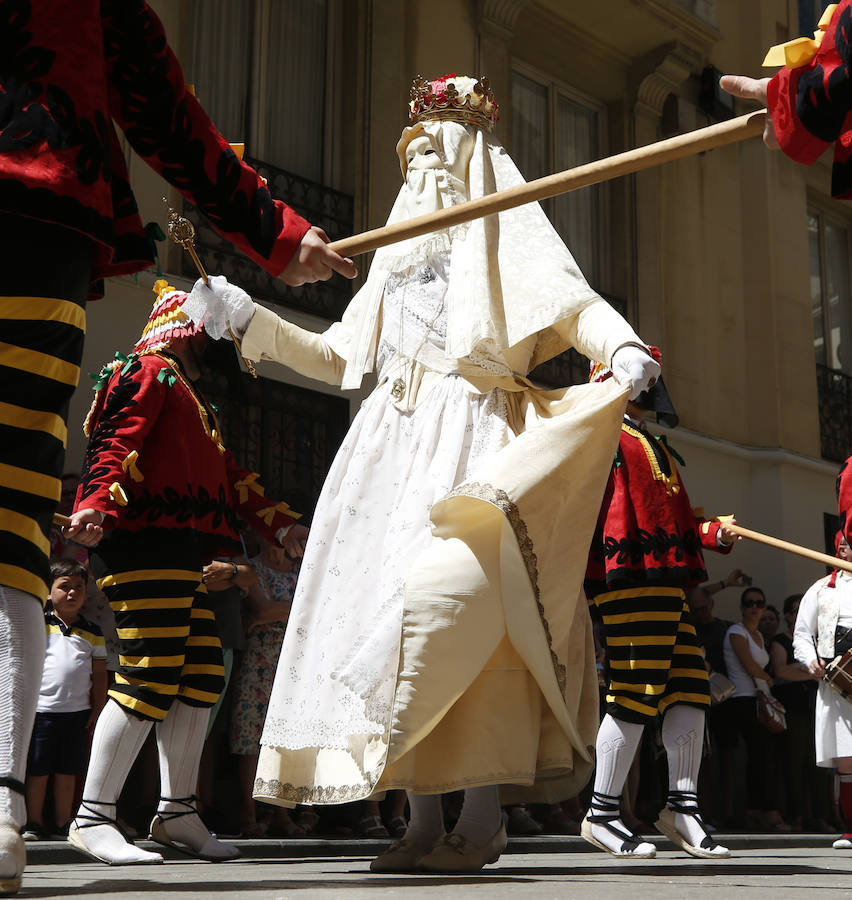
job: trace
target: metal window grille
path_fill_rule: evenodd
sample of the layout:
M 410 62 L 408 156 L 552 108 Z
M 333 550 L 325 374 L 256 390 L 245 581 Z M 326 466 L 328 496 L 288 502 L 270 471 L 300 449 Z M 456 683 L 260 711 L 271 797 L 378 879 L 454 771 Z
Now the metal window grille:
M 821 454 L 825 459 L 841 462 L 852 454 L 852 376 L 817 363 L 817 379 L 821 446 Z
M 196 248 L 208 272 L 224 275 L 256 298 L 297 309 L 332 320 L 340 318 L 352 295 L 351 283 L 338 275 L 328 281 L 292 288 L 278 278 L 274 278 L 238 251 L 229 241 L 217 234 L 194 206 L 185 203 L 184 212 L 196 228 Z M 354 200 L 352 196 L 247 156 L 245 161 L 266 178 L 272 195 L 283 200 L 312 224 L 323 228 L 332 241 L 352 235 L 354 219 Z M 197 273 L 189 256 L 182 254 L 182 274 L 195 278 Z
M 236 380 L 223 372 L 205 378 L 201 386 L 207 398 L 216 405 L 225 443 L 239 464 L 259 473 L 267 495 L 274 500 L 285 500 L 295 510 L 310 518 L 327 473 L 349 425 L 349 403 L 346 399 L 265 378 L 254 379 L 244 373 Z

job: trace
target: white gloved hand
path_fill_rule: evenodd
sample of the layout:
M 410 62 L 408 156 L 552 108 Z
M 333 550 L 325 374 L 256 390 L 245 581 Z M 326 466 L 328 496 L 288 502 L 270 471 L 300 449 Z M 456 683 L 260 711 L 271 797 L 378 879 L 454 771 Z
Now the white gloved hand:
M 212 339 L 217 340 L 223 337 L 230 339 L 230 330 L 239 338 L 243 336 L 254 314 L 255 304 L 247 293 L 235 285 L 230 284 L 224 276 L 209 276 L 209 287 L 199 278 L 181 308 L 194 322 L 201 323 Z
M 661 367 L 651 356 L 648 352 L 632 345 L 626 345 L 617 349 L 613 355 L 611 363 L 611 369 L 616 380 L 621 384 L 631 383 L 630 400 L 634 400 L 645 390 L 655 383 L 661 372 Z

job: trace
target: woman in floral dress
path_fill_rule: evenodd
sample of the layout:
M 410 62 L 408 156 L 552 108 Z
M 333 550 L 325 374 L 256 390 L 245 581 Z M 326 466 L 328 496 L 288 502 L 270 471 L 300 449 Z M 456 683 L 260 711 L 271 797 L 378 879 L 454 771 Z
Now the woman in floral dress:
M 237 675 L 231 723 L 230 742 L 231 752 L 239 757 L 240 801 L 240 832 L 248 837 L 265 833 L 266 826 L 256 821 L 252 790 L 259 749 L 259 743 L 281 647 L 298 577 L 297 566 L 282 549 L 267 543 L 260 554 L 252 559 L 258 578 L 258 584 L 249 591 L 246 607 L 246 646 Z M 292 821 L 286 809 L 277 808 L 272 827 L 291 836 L 303 830 Z

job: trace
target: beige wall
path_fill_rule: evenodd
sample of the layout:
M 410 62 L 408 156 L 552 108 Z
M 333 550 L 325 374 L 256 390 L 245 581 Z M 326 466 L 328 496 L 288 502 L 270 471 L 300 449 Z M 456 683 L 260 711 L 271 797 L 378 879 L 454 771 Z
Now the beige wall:
M 833 510 L 833 465 L 820 462 L 814 360 L 812 351 L 805 210 L 815 198 L 849 219 L 846 206 L 828 200 L 829 168 L 825 161 L 805 170 L 753 140 L 612 183 L 607 193 L 606 271 L 601 287 L 625 299 L 642 337 L 663 347 L 667 385 L 679 408 L 684 429 L 672 440 L 688 445 L 687 483 L 695 504 L 714 498 L 723 508 L 736 510 L 745 524 L 821 548 L 822 513 Z M 598 5 L 576 0 L 334 0 L 342 30 L 336 45 L 342 49 L 330 101 L 337 110 L 329 166 L 332 183 L 356 193 L 356 229 L 382 225 L 401 182 L 393 147 L 406 120 L 409 83 L 413 75 L 485 70 L 501 102 L 500 136 L 507 137 L 511 120 L 511 65 L 518 60 L 604 105 L 609 154 L 660 138 L 662 107 L 672 93 L 677 99 L 677 124 L 682 132 L 708 124 L 697 106 L 697 78 L 705 65 L 757 75 L 767 45 L 797 34 L 796 0 L 719 0 L 715 3 L 615 0 Z M 150 307 L 152 274 L 112 281 L 105 301 L 91 305 L 84 372 L 96 369 L 118 349 L 128 350 L 138 334 Z M 821 568 L 752 547 L 739 549 L 736 561 L 766 585 L 773 600 L 819 576 Z M 144 219 L 163 221 L 164 182 L 131 155 L 131 174 Z M 155 1 L 179 56 L 186 45 L 191 0 Z M 83 449 L 77 430 L 91 395 L 86 383 L 72 405 L 70 468 Z M 304 384 L 285 369 L 264 367 L 262 374 Z M 714 577 L 729 571 L 728 560 L 709 560 Z M 293 316 L 314 329 L 324 328 L 324 320 Z M 176 268 L 176 249 L 171 249 L 166 268 Z

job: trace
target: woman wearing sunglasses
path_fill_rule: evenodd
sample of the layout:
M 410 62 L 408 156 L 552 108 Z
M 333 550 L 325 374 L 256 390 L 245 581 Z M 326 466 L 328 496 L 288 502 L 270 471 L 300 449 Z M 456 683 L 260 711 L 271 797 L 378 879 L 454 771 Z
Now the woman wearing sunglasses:
M 747 754 L 745 823 L 747 827 L 761 827 L 773 831 L 789 831 L 790 827 L 783 820 L 774 803 L 775 772 L 773 763 L 774 755 L 770 733 L 759 724 L 757 716 L 757 690 L 767 691 L 773 680 L 765 669 L 770 657 L 758 625 L 768 605 L 763 591 L 757 587 L 747 587 L 741 595 L 741 623 L 734 624 L 727 631 L 723 645 L 724 659 L 728 675 L 735 687 L 735 694 L 720 707 L 720 743 L 723 756 L 723 771 L 733 772 L 732 763 L 739 735 L 744 739 Z M 725 785 L 727 811 L 731 814 L 735 779 L 729 778 Z

